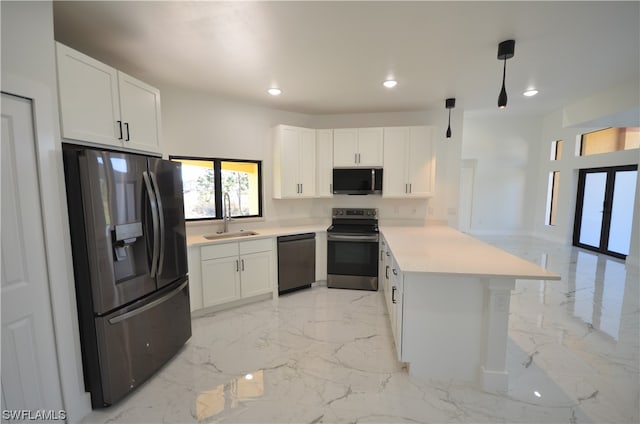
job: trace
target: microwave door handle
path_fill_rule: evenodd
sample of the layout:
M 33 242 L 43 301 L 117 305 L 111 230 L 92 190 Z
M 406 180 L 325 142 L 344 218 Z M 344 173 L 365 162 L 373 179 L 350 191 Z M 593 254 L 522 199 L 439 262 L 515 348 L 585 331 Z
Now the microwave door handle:
M 371 191 L 372 193 L 375 192 L 375 169 L 372 168 L 371 171 Z

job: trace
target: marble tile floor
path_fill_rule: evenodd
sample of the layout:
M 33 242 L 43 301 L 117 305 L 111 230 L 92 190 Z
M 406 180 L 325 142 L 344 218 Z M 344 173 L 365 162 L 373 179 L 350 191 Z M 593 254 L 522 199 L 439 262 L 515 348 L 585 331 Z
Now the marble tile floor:
M 149 381 L 114 407 L 93 411 L 83 422 L 90 423 L 187 423 L 192 422 L 293 423 L 503 423 L 640 423 L 640 282 L 637 268 L 627 267 L 622 261 L 575 248 L 526 237 L 492 237 L 483 240 L 562 275 L 562 281 L 518 281 L 511 301 L 507 358 L 510 391 L 505 395 L 490 394 L 470 385 L 420 381 L 410 378 L 401 363 L 397 362 L 382 293 L 331 289 L 321 285 L 281 297 L 193 319 L 193 337 L 179 354 Z

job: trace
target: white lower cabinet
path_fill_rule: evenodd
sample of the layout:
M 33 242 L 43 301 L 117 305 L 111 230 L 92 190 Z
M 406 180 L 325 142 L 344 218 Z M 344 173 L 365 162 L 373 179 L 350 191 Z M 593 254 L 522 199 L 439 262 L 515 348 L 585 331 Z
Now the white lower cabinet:
M 240 258 L 241 292 L 241 297 L 248 297 L 265 293 L 272 291 L 272 286 L 270 277 L 272 269 L 273 255 L 271 251 L 262 252 L 243 255 Z
M 203 285 L 202 289 L 203 295 L 203 306 L 205 307 L 217 305 L 233 301 L 240 298 L 240 275 L 238 271 L 239 266 L 238 264 L 239 260 L 237 256 L 221 258 L 202 261 L 202 269 Z
M 380 256 L 381 267 L 382 285 L 384 293 L 385 303 L 386 304 L 398 360 L 402 361 L 402 336 L 403 314 L 403 275 L 386 243 L 382 242 L 381 257 Z
M 393 313 L 393 316 L 391 325 L 395 343 L 398 360 L 401 360 L 402 356 L 402 339 L 403 317 L 403 278 L 402 273 L 394 260 L 392 269 L 391 270 L 391 305 Z
M 219 305 L 237 300 L 271 292 L 273 291 L 273 279 L 275 263 L 274 256 L 274 247 L 272 239 L 261 239 L 256 240 L 209 245 L 201 247 L 202 307 L 207 307 Z

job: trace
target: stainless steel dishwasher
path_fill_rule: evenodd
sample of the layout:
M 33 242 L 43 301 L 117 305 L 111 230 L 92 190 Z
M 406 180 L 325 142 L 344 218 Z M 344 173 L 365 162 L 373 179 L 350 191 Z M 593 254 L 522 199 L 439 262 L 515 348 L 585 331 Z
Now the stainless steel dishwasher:
M 315 233 L 305 233 L 278 237 L 278 290 L 280 294 L 303 288 L 309 288 L 315 280 Z

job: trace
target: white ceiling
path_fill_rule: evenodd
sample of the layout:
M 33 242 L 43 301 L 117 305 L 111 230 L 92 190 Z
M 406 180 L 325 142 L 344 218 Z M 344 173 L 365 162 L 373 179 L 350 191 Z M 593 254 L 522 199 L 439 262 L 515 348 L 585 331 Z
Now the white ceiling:
M 137 77 L 156 84 L 173 84 L 278 109 L 317 114 L 402 111 L 443 108 L 446 97 L 457 97 L 457 107 L 472 111 L 496 111 L 503 64 L 496 58 L 498 42 L 512 38 L 516 40 L 515 56 L 507 61 L 507 89 L 509 96 L 508 113 L 545 113 L 597 92 L 640 76 L 640 2 L 453 2 L 211 2 L 183 2 L 55 2 L 54 7 L 55 39 Z M 380 84 L 389 76 L 400 81 L 395 90 L 386 89 Z M 530 86 L 541 90 L 535 98 L 525 98 L 521 93 Z M 265 89 L 276 85 L 284 91 L 280 97 L 268 96 Z

